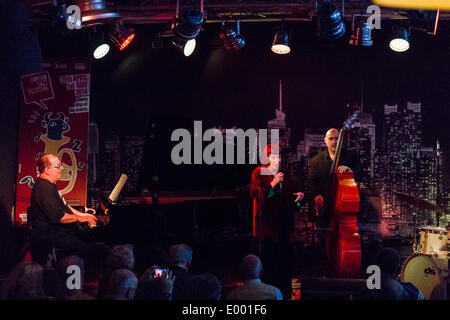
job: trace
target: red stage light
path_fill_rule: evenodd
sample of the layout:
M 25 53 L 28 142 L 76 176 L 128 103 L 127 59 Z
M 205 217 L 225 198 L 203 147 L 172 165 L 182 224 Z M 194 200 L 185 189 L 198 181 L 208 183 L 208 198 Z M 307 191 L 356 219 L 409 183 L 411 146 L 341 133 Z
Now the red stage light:
M 135 37 L 135 33 L 131 33 L 133 34 L 129 35 L 121 45 L 119 49 L 121 51 L 129 45 L 134 38 Z

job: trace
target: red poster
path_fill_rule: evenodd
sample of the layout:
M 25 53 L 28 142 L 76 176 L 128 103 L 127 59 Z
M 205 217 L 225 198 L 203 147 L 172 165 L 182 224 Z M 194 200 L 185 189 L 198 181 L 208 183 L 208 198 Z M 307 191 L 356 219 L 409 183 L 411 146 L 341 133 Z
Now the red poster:
M 86 205 L 89 110 L 90 75 L 90 66 L 88 58 L 87 59 L 67 60 L 44 63 L 44 72 L 22 76 L 21 80 L 22 98 L 21 102 L 18 151 L 18 166 L 16 196 L 16 210 L 15 219 L 17 223 L 25 223 L 27 219 L 26 212 L 30 202 L 31 191 L 38 175 L 36 164 L 39 157 L 45 153 L 51 153 L 57 155 L 62 162 L 63 167 L 61 177 L 57 184 L 59 190 L 70 205 L 81 206 Z

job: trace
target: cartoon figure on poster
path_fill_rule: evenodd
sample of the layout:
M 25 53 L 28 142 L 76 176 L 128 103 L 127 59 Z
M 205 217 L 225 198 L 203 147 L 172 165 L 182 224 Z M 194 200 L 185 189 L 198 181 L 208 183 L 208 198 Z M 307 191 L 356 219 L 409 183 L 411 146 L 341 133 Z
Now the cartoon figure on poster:
M 65 116 L 63 112 L 58 112 L 55 118 L 52 117 L 52 112 L 46 112 L 41 123 L 43 128 L 47 129 L 47 133 L 40 136 L 40 139 L 45 145 L 44 153 L 50 153 L 56 155 L 62 162 L 63 169 L 59 181 L 69 181 L 66 187 L 60 191 L 62 195 L 69 193 L 73 189 L 77 176 L 77 160 L 74 151 L 70 148 L 61 148 L 65 145 L 70 142 L 70 138 L 63 134 L 70 131 L 69 118 Z M 64 161 L 63 154 L 67 154 L 70 159 L 70 163 L 68 164 Z
M 60 191 L 62 195 L 69 193 L 73 188 L 75 184 L 77 176 L 77 169 L 82 170 L 83 164 L 79 163 L 77 168 L 77 161 L 74 151 L 80 151 L 79 145 L 83 142 L 82 141 L 75 139 L 73 148 L 60 148 L 70 142 L 72 138 L 62 135 L 67 132 L 70 131 L 69 118 L 65 116 L 63 112 L 58 112 L 56 118 L 51 118 L 52 112 L 48 112 L 42 117 L 45 119 L 41 121 L 42 128 L 47 129 L 47 133 L 43 135 L 40 131 L 34 139 L 35 142 L 43 141 L 45 145 L 44 152 L 39 152 L 35 159 L 38 159 L 43 153 L 50 153 L 55 155 L 62 160 L 65 153 L 69 156 L 70 160 L 69 164 L 62 162 L 63 169 L 59 181 L 69 181 L 66 187 Z M 31 188 L 35 185 L 35 179 L 29 175 L 22 178 L 19 182 L 21 184 L 27 184 Z

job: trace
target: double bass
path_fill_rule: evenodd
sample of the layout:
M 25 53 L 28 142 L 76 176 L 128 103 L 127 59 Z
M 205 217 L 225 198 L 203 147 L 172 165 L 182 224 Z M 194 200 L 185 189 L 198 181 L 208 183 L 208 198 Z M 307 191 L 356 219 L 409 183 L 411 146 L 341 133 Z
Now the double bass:
M 354 110 L 344 122 L 339 134 L 335 157 L 331 166 L 328 190 L 328 194 L 325 199 L 327 203 L 326 206 L 330 211 L 330 223 L 327 233 L 327 252 L 329 259 L 329 267 L 332 275 L 336 277 L 345 278 L 359 277 L 361 264 L 361 245 L 360 236 L 358 232 L 357 218 L 360 207 L 360 200 L 358 187 L 355 181 L 353 171 L 339 173 L 338 169 L 344 137 L 344 133 L 352 129 L 359 115 L 359 110 Z

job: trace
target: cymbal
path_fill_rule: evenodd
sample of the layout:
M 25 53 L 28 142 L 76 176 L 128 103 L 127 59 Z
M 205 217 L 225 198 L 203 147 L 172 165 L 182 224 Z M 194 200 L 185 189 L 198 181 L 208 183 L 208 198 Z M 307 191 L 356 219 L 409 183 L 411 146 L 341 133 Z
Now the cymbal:
M 396 192 L 395 194 L 399 199 L 408 203 L 412 205 L 417 208 L 422 209 L 438 212 L 442 212 L 442 209 L 438 206 L 422 199 L 406 194 Z

